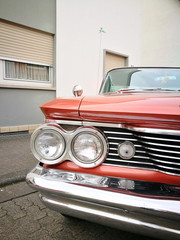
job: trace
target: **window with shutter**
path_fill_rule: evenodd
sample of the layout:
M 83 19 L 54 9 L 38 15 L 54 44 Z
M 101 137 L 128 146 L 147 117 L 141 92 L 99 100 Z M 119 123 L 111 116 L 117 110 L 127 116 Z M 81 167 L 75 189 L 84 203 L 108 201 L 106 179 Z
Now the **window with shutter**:
M 53 88 L 53 63 L 54 41 L 54 36 L 51 34 L 36 30 L 0 20 L 0 75 L 0 86 L 18 86 L 44 88 Z

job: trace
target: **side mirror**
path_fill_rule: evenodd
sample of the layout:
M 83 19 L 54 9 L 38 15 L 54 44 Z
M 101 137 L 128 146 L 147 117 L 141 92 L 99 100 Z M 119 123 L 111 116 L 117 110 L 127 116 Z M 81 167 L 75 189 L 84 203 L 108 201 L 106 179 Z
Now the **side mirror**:
M 79 85 L 75 85 L 73 88 L 73 93 L 75 97 L 81 96 L 83 92 L 83 90 L 81 86 Z

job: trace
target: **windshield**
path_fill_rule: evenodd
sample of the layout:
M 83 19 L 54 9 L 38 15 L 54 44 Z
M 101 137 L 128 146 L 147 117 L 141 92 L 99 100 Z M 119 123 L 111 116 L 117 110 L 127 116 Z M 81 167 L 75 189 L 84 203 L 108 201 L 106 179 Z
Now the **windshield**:
M 101 94 L 106 93 L 125 91 L 132 90 L 130 91 L 137 90 L 145 90 L 149 91 L 156 90 L 180 90 L 180 68 L 127 68 L 123 68 L 121 69 L 115 69 L 108 72 L 102 85 L 100 92 Z

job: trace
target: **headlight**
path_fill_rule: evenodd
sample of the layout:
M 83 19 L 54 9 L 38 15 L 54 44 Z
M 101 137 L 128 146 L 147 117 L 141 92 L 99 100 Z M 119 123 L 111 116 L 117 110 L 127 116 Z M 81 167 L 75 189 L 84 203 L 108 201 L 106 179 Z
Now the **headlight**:
M 89 167 L 94 167 L 100 164 L 104 159 L 106 155 L 107 151 L 107 144 L 103 135 L 98 131 L 94 129 L 89 128 L 81 128 L 77 134 L 74 137 L 72 141 L 71 147 L 72 155 L 72 160 L 79 166 L 88 168 Z
M 58 125 L 52 126 L 44 125 L 46 126 L 42 126 L 36 130 L 35 131 L 32 135 L 31 140 L 31 148 L 34 155 L 38 160 L 44 163 L 50 164 L 54 164 L 60 162 L 60 158 L 63 154 L 65 149 L 65 141 L 61 130 Z

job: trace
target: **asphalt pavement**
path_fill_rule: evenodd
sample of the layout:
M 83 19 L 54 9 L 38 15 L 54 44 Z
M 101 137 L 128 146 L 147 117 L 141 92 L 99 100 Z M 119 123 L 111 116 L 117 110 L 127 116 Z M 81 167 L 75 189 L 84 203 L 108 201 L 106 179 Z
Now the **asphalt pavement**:
M 12 133 L 0 134 L 0 187 L 19 182 L 24 181 L 27 173 L 37 164 L 37 161 L 32 154 L 30 148 L 30 137 L 31 135 L 27 132 L 18 132 L 16 133 Z

